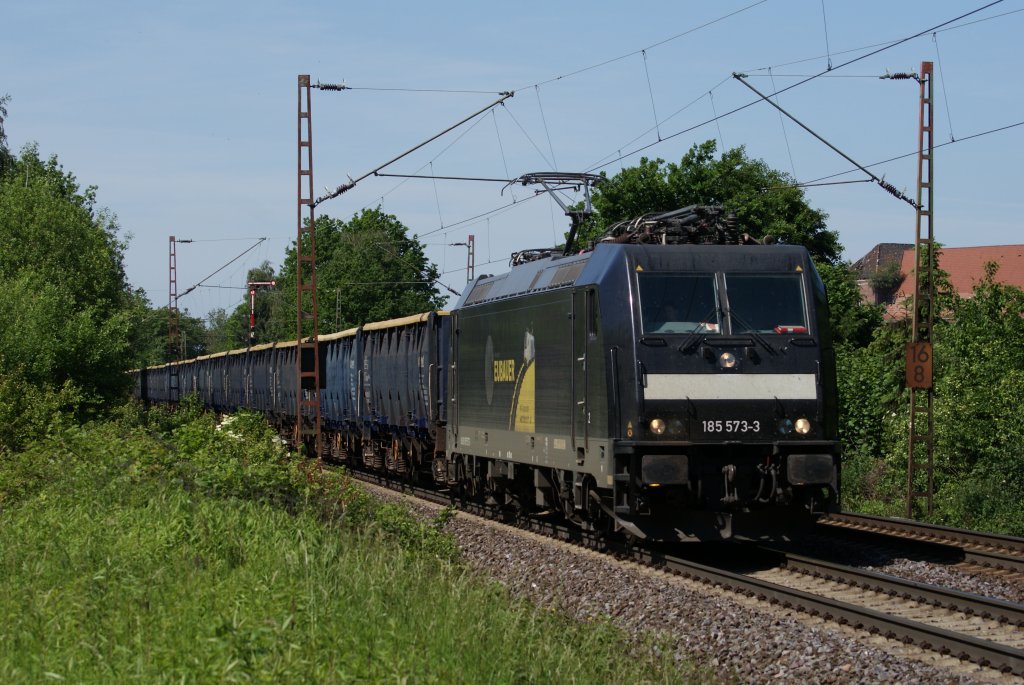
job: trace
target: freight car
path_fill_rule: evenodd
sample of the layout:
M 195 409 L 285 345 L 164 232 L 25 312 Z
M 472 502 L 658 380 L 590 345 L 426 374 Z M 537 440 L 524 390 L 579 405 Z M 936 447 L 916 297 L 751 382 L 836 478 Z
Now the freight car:
M 750 244 L 716 208 L 688 208 L 619 225 L 591 250 L 567 255 L 548 250 L 519 253 L 509 273 L 476 278 L 453 309 L 367 325 L 321 338 L 323 440 L 332 457 L 405 477 L 432 480 L 459 497 L 496 503 L 526 515 L 556 512 L 588 529 L 621 530 L 642 539 L 776 538 L 838 506 L 840 472 L 834 361 L 824 287 L 804 247 Z M 294 343 L 279 343 L 178 363 L 181 393 L 196 393 L 205 404 L 221 412 L 251 406 L 284 428 L 294 421 Z M 167 399 L 168 365 L 139 372 L 138 395 L 153 400 Z

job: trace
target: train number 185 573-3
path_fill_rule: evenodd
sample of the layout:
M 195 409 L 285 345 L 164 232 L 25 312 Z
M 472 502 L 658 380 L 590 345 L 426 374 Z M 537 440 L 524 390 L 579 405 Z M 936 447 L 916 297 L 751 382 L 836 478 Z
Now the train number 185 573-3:
M 756 420 L 752 421 L 742 420 L 702 420 L 703 431 L 706 433 L 746 433 L 751 432 L 755 433 L 760 432 L 761 422 Z

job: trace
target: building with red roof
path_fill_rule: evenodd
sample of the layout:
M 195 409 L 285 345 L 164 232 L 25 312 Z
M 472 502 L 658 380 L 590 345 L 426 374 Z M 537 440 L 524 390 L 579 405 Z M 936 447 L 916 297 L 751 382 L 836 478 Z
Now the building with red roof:
M 907 298 L 912 298 L 916 285 L 914 245 L 891 243 L 880 243 L 852 266 L 856 272 L 863 299 L 868 302 L 886 304 L 887 317 L 902 319 L 907 315 Z M 986 263 L 993 262 L 999 266 L 994 278 L 996 282 L 1024 289 L 1024 244 L 951 248 L 946 246 L 940 249 L 937 267 L 946 272 L 953 288 L 962 298 L 972 297 L 974 287 L 984 279 Z

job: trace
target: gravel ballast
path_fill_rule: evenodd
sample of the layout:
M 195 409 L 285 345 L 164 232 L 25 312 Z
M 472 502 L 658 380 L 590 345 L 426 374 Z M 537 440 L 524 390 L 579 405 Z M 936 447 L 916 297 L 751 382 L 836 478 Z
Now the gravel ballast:
M 455 538 L 469 567 L 502 583 L 513 596 L 527 599 L 538 606 L 555 609 L 581 621 L 606 617 L 637 638 L 650 631 L 664 637 L 674 646 L 676 658 L 710 668 L 726 682 L 773 683 L 852 683 L 856 682 L 943 683 L 1022 682 L 998 672 L 842 626 L 697 582 L 668 574 L 459 512 L 446 525 L 446 530 Z M 409 506 L 427 516 L 434 516 L 439 508 L 421 500 L 403 497 Z M 368 485 L 370 491 L 390 500 L 402 496 Z

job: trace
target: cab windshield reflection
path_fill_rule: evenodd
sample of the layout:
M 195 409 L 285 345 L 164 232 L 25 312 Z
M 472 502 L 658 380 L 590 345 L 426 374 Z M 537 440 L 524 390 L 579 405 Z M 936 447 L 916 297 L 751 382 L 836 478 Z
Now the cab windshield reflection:
M 642 328 L 644 333 L 696 333 L 700 332 L 715 333 L 720 332 L 720 321 L 717 303 L 717 290 L 713 274 L 650 274 L 641 274 L 638 280 L 640 293 Z
M 722 298 L 715 274 L 669 274 L 649 273 L 638 274 L 642 330 L 646 334 L 732 333 L 785 334 L 808 333 L 801 274 L 724 274 L 725 292 Z M 729 319 L 724 321 L 721 305 L 728 301 Z
M 732 334 L 751 333 L 807 333 L 807 326 L 801 276 L 793 274 L 727 274 L 725 278 L 727 295 L 730 308 Z

